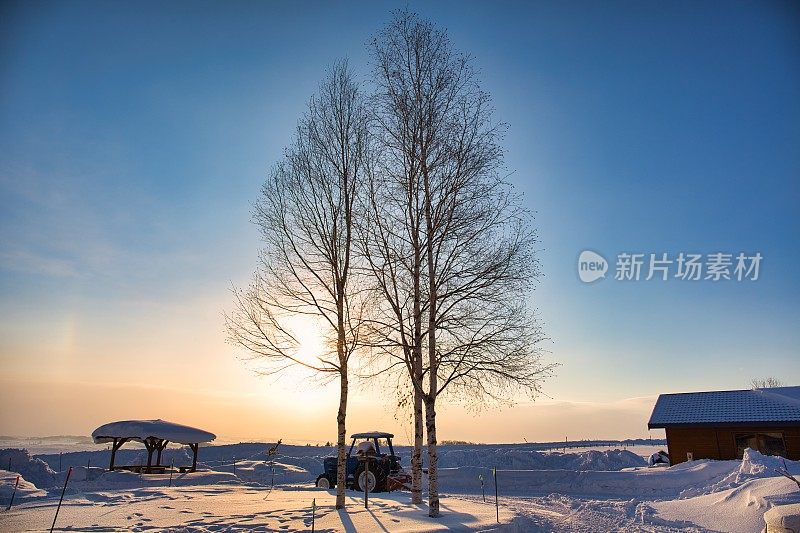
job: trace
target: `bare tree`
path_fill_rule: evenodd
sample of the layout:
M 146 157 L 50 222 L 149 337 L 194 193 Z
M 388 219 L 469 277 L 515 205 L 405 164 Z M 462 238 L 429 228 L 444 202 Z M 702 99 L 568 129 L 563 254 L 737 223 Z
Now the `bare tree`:
M 377 354 L 388 354 L 391 358 L 388 367 L 381 368 L 378 373 L 389 372 L 398 368 L 412 377 L 412 383 L 421 383 L 423 376 L 423 315 L 426 305 L 423 299 L 423 237 L 421 224 L 423 220 L 421 189 L 418 177 L 418 166 L 415 154 L 417 140 L 408 116 L 392 113 L 385 109 L 376 114 L 379 133 L 376 137 L 380 142 L 378 151 L 382 156 L 369 159 L 376 164 L 371 170 L 369 184 L 364 199 L 364 224 L 361 228 L 362 253 L 370 270 L 371 286 L 384 305 L 376 305 L 374 316 L 370 323 L 375 339 L 381 339 L 374 347 Z M 424 431 L 422 391 L 420 387 L 411 387 L 410 391 L 398 383 L 399 408 L 404 408 L 409 398 L 413 417 L 414 434 L 411 461 L 412 483 L 412 503 L 422 503 L 422 450 Z M 379 99 L 375 99 L 376 106 L 384 103 Z
M 505 127 L 492 123 L 489 96 L 481 90 L 469 57 L 455 52 L 445 32 L 407 12 L 399 12 L 373 42 L 377 86 L 376 123 L 385 148 L 383 163 L 371 180 L 372 216 L 370 223 L 373 253 L 367 254 L 387 310 L 382 335 L 401 348 L 392 352 L 409 374 L 416 395 L 424 402 L 427 443 L 430 516 L 439 516 L 436 420 L 436 400 L 444 394 L 483 399 L 508 400 L 508 390 L 523 388 L 533 396 L 552 367 L 542 364 L 537 344 L 543 337 L 526 305 L 531 286 L 538 273 L 533 250 L 535 236 L 528 228 L 528 217 L 499 175 L 503 154 L 499 142 Z
M 265 373 L 275 373 L 294 365 L 331 378 L 339 377 L 340 399 L 337 417 L 338 434 L 337 509 L 345 505 L 346 459 L 345 455 L 346 417 L 351 356 L 361 345 L 362 326 L 368 302 L 357 278 L 354 248 L 354 209 L 364 175 L 368 138 L 367 113 L 347 62 L 340 62 L 332 67 L 299 123 L 296 136 L 284 159 L 270 173 L 255 207 L 254 220 L 261 230 L 264 246 L 253 282 L 246 290 L 234 289 L 236 307 L 226 318 L 229 341 L 266 363 Z M 310 358 L 299 355 L 301 341 L 291 318 L 299 316 L 314 317 L 321 325 L 325 341 L 324 352 Z
M 774 377 L 768 377 L 763 379 L 754 379 L 751 381 L 751 385 L 754 390 L 769 388 L 777 387 L 781 387 L 785 384 L 782 381 Z

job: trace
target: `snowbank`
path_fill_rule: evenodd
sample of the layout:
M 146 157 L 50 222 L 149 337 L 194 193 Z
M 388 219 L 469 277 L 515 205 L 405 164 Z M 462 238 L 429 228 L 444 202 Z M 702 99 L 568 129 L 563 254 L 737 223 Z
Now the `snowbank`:
M 229 484 L 238 485 L 242 484 L 242 480 L 229 472 L 202 471 L 182 473 L 173 473 L 171 483 L 169 473 L 163 474 L 140 474 L 132 472 L 116 470 L 112 472 L 103 470 L 98 474 L 93 468 L 87 480 L 85 467 L 73 468 L 73 477 L 69 483 L 70 488 L 77 492 L 113 490 L 114 491 L 150 487 L 168 487 L 170 483 L 174 487 L 180 487 L 206 485 L 222 485 Z
M 764 527 L 763 513 L 776 505 L 800 503 L 800 495 L 797 491 L 797 485 L 785 478 L 778 477 L 751 480 L 738 487 L 719 492 L 715 492 L 686 499 L 670 500 L 649 504 L 655 512 L 654 517 L 662 521 L 673 523 L 688 522 L 705 529 L 735 533 L 747 533 L 759 531 Z
M 499 471 L 500 500 L 519 515 L 512 523 L 520 531 L 630 531 L 673 532 L 677 530 L 691 532 L 720 531 L 738 533 L 762 531 L 765 511 L 775 506 L 800 502 L 800 492 L 794 483 L 775 472 L 775 467 L 784 465 L 782 459 L 763 456 L 755 451 L 747 451 L 742 461 L 713 461 L 703 460 L 685 463 L 669 468 L 644 468 L 615 472 L 539 471 L 533 472 Z M 800 462 L 785 461 L 792 474 L 800 473 Z M 471 492 L 479 491 L 479 482 L 470 475 Z M 487 477 L 490 500 L 494 489 L 491 477 Z
M 61 464 L 61 471 L 65 471 L 70 467 L 85 467 L 88 463 L 93 467 L 108 468 L 111 453 L 110 448 L 92 451 L 79 451 L 63 453 L 63 455 L 55 454 L 43 454 L 36 456 L 47 463 L 52 469 L 57 470 Z M 117 452 L 115 461 L 116 465 L 137 464 L 145 464 L 147 460 L 147 454 L 143 444 L 136 442 L 127 443 Z M 175 466 L 190 465 L 192 460 L 192 454 L 188 447 L 167 447 L 162 454 L 162 464 L 168 465 L 174 462 Z M 205 455 L 206 448 L 201 445 L 199 453 L 201 458 Z M 202 460 L 198 463 L 202 466 Z
M 682 492 L 681 497 L 685 498 L 717 492 L 736 487 L 749 480 L 778 476 L 777 470 L 785 466 L 792 472 L 800 470 L 800 462 L 794 461 L 786 461 L 781 457 L 763 455 L 757 451 L 747 448 L 744 453 L 742 461 L 717 461 L 717 463 L 731 463 L 733 467 L 728 474 L 715 483 L 704 485 L 695 485 Z
M 249 483 L 257 483 L 263 485 L 276 485 L 293 484 L 307 482 L 316 479 L 316 475 L 303 468 L 293 465 L 276 462 L 272 463 L 261 461 L 243 461 L 236 464 L 236 476 L 242 480 Z
M 17 505 L 33 498 L 43 497 L 47 496 L 47 492 L 38 488 L 32 483 L 26 480 L 22 476 L 15 472 L 11 472 L 4 470 L 0 470 L 0 504 L 3 510 L 8 506 L 19 475 L 19 483 L 16 489 L 16 493 L 14 496 L 14 504 Z
M 800 461 L 785 461 L 779 457 L 765 456 L 754 450 L 746 449 L 742 461 L 722 461 L 718 463 L 736 463 L 736 467 L 716 483 L 694 486 L 682 492 L 681 499 L 653 503 L 649 505 L 654 521 L 677 522 L 690 522 L 702 528 L 730 532 L 744 532 L 759 531 L 764 527 L 763 513 L 775 505 L 800 503 L 800 491 L 795 483 L 777 473 L 776 469 L 786 467 L 792 475 L 800 475 Z
M 556 492 L 593 497 L 677 498 L 689 487 L 714 485 L 730 475 L 731 470 L 738 467 L 739 461 L 696 461 L 669 468 L 643 468 L 634 470 L 618 471 L 538 470 L 498 470 L 498 484 L 504 495 L 544 495 Z M 459 493 L 480 493 L 479 475 L 483 475 L 488 487 L 492 485 L 491 469 L 472 467 L 441 469 L 439 473 L 439 483 L 443 491 Z
M 784 505 L 774 507 L 765 513 L 764 518 L 768 533 L 786 533 L 800 531 L 800 504 Z
M 31 457 L 27 450 L 10 448 L 0 450 L 0 467 L 22 475 L 23 478 L 40 488 L 46 488 L 51 487 L 57 484 L 57 474 L 45 462 L 40 459 Z
M 528 449 L 492 448 L 487 446 L 462 449 L 451 449 L 444 447 L 439 448 L 439 466 L 444 468 L 465 467 L 479 467 L 515 470 L 570 470 L 583 471 L 592 470 L 615 471 L 627 468 L 646 466 L 646 460 L 639 455 L 626 450 L 610 450 L 602 451 L 592 450 L 578 453 L 544 452 Z

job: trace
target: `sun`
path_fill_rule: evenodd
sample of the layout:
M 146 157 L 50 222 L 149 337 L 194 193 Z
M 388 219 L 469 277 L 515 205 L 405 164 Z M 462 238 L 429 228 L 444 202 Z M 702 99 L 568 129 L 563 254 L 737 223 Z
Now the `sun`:
M 295 356 L 302 362 L 314 365 L 319 365 L 320 358 L 325 351 L 325 344 L 322 332 L 322 326 L 319 320 L 313 317 L 302 315 L 294 315 L 287 318 L 285 323 L 287 328 L 298 342 L 296 349 Z

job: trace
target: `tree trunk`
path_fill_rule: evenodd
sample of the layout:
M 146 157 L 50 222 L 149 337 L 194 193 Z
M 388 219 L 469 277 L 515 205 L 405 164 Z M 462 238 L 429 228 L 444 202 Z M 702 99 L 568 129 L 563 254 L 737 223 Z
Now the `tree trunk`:
M 438 293 L 436 265 L 434 254 L 434 226 L 432 208 L 432 196 L 427 165 L 423 163 L 422 168 L 424 188 L 426 231 L 426 247 L 428 278 L 428 295 L 429 299 L 427 340 L 428 356 L 428 392 L 425 396 L 427 444 L 428 448 L 429 508 L 429 517 L 439 517 L 439 504 L 437 458 L 436 421 L 435 404 L 438 394 L 438 364 L 436 348 L 436 336 L 438 305 Z M 427 155 L 423 150 L 423 162 Z
M 415 388 L 413 392 L 414 396 L 414 445 L 411 459 L 412 481 L 412 504 L 422 504 L 422 449 L 424 433 L 423 407 L 422 396 Z M 421 384 L 421 375 L 419 375 L 419 381 Z M 414 369 L 416 374 L 417 368 Z
M 339 329 L 337 341 L 337 350 L 339 355 L 340 365 L 340 398 L 339 407 L 337 415 L 337 428 L 338 432 L 337 441 L 337 479 L 336 484 L 337 492 L 335 509 L 343 509 L 345 506 L 346 484 L 346 456 L 345 451 L 346 441 L 346 418 L 348 391 L 348 377 L 347 358 L 344 353 L 345 349 L 344 328 L 343 312 L 340 312 L 338 321 Z
M 337 444 L 337 478 L 336 482 L 337 486 L 336 509 L 341 509 L 345 507 L 346 483 L 346 415 L 348 391 L 348 382 L 346 373 L 342 373 L 340 377 L 341 384 L 340 391 L 340 400 L 337 418 L 338 433 Z
M 436 429 L 435 396 L 426 395 L 425 402 L 426 427 L 427 437 L 428 456 L 429 462 L 428 467 L 429 499 L 429 517 L 438 517 L 440 513 L 439 509 L 438 476 L 438 467 L 437 444 Z
M 423 434 L 422 390 L 423 380 L 422 344 L 423 338 L 422 330 L 421 283 L 421 262 L 422 248 L 419 238 L 419 220 L 417 219 L 414 226 L 412 241 L 414 252 L 413 277 L 413 340 L 414 344 L 412 348 L 412 380 L 414 399 L 414 448 L 412 454 L 412 504 L 422 504 L 422 456 Z M 413 198 L 409 198 L 409 210 L 414 206 Z

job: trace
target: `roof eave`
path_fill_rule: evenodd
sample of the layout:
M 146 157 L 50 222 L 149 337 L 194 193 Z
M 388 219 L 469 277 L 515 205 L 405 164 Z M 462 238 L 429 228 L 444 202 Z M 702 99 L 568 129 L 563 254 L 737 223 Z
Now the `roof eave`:
M 787 427 L 800 426 L 800 420 L 795 421 L 742 421 L 732 422 L 728 421 L 724 422 L 693 422 L 689 423 L 685 422 L 679 423 L 648 423 L 648 429 L 660 429 L 686 427 L 776 427 Z

